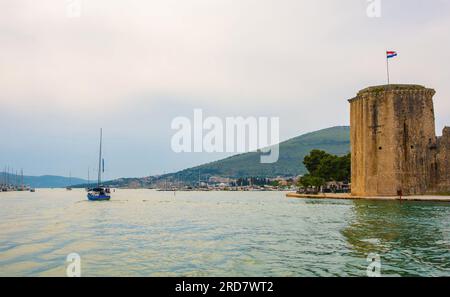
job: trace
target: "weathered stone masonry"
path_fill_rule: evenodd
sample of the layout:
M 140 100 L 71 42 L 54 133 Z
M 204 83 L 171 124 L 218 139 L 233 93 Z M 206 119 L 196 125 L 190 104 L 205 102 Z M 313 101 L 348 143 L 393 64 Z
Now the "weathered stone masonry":
M 352 195 L 365 196 L 389 196 L 398 195 L 400 191 L 404 195 L 415 195 L 436 193 L 450 191 L 450 127 L 445 127 L 442 137 L 436 137 L 433 102 L 434 90 L 417 85 L 385 85 L 387 86 L 369 87 L 359 92 L 355 98 L 349 100 L 350 107 L 352 167 Z

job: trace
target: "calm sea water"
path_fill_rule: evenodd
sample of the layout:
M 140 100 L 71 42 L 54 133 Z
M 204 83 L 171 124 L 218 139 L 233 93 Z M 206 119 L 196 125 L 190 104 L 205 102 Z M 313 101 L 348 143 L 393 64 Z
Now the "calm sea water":
M 110 202 L 88 202 L 83 190 L 39 189 L 35 192 L 0 193 L 0 276 L 66 276 L 66 255 L 74 252 L 80 254 L 82 276 L 365 276 L 368 263 L 366 258 L 369 253 L 378 253 L 381 258 L 381 274 L 392 276 L 450 276 L 450 203 L 319 200 L 286 199 L 282 192 L 176 192 L 159 192 L 151 190 L 116 190 Z

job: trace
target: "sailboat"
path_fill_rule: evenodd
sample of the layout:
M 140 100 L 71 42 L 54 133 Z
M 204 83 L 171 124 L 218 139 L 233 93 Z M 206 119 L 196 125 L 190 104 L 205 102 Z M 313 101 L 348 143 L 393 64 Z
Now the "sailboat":
M 69 174 L 69 186 L 66 187 L 66 190 L 71 191 L 72 190 L 71 186 L 70 186 L 72 182 L 71 179 L 71 171 Z
M 104 163 L 102 159 L 102 129 L 100 129 L 100 146 L 99 153 L 98 174 L 98 180 L 97 187 L 90 189 L 87 195 L 88 200 L 95 201 L 110 200 L 111 196 L 110 193 L 110 189 L 101 185 L 101 178 L 102 168 L 104 171 Z
M 89 192 L 90 186 L 90 169 L 88 166 L 88 173 L 87 177 L 88 175 L 88 180 L 87 187 L 84 189 L 88 192 Z

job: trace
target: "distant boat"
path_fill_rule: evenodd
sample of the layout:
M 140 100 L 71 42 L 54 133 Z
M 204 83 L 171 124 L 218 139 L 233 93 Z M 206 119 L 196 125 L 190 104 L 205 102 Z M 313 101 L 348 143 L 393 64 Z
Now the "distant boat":
M 100 129 L 100 146 L 99 153 L 98 174 L 98 180 L 97 187 L 90 189 L 87 195 L 88 200 L 93 201 L 99 201 L 110 200 L 111 196 L 110 193 L 110 189 L 101 185 L 101 174 L 103 170 L 104 172 L 104 163 L 102 157 L 102 129 Z
M 71 191 L 72 189 L 72 187 L 70 185 L 72 184 L 71 179 L 71 172 L 69 175 L 69 186 L 66 187 L 66 190 Z

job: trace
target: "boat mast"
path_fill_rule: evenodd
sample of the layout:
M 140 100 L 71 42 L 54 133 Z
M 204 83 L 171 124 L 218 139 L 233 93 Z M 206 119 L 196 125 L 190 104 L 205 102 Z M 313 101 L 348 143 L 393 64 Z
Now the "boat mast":
M 100 130 L 100 144 L 99 155 L 98 172 L 98 187 L 100 187 L 101 179 L 101 167 L 102 151 L 102 127 Z

